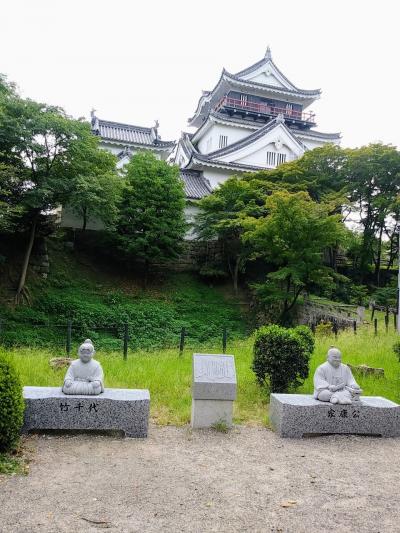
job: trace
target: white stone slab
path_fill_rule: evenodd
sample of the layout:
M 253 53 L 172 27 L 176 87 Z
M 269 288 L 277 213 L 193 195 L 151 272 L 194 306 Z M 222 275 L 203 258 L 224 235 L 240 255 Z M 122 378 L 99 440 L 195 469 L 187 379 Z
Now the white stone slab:
M 26 433 L 32 430 L 118 430 L 123 431 L 127 437 L 147 437 L 150 402 L 150 395 L 148 390 L 126 389 L 107 389 L 99 395 L 94 396 L 80 395 L 67 395 L 63 393 L 60 387 L 24 387 L 23 392 L 26 407 L 24 417 L 24 423 L 22 431 Z
M 232 425 L 233 405 L 233 401 L 227 400 L 200 400 L 192 399 L 192 407 L 191 424 L 193 428 L 201 429 L 202 428 L 209 428 L 222 421 L 226 426 L 231 427 Z
M 309 435 L 330 434 L 355 434 L 388 437 L 400 436 L 400 406 L 392 401 L 379 397 L 362 396 L 360 402 L 356 402 L 350 405 L 336 405 L 316 400 L 310 395 L 292 394 L 280 394 L 272 393 L 270 400 L 269 418 L 272 428 L 282 437 L 301 437 Z
M 192 396 L 194 399 L 213 400 L 236 400 L 236 375 L 235 364 L 233 355 L 217 354 L 193 354 L 193 371 Z
M 193 354 L 192 408 L 191 421 L 192 428 L 208 428 L 220 422 L 225 423 L 229 428 L 232 424 L 233 402 L 236 398 L 236 374 L 234 356 L 222 354 Z

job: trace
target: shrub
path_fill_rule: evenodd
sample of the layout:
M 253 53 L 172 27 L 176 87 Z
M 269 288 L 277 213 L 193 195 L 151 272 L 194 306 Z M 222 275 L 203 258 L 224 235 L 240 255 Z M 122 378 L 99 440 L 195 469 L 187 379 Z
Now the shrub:
M 309 360 L 314 348 L 314 340 L 312 334 L 307 327 L 301 326 L 292 329 L 288 329 L 275 325 L 261 327 L 257 332 L 254 347 L 254 356 L 252 368 L 256 375 L 258 383 L 261 385 L 265 383 L 267 377 L 269 378 L 270 388 L 271 392 L 286 392 L 289 388 L 298 386 L 308 377 L 309 369 Z
M 22 394 L 22 388 L 17 375 L 14 369 L 8 361 L 4 357 L 0 356 L 0 452 L 9 451 L 13 450 L 16 446 L 19 440 L 19 436 L 23 421 L 24 405 Z

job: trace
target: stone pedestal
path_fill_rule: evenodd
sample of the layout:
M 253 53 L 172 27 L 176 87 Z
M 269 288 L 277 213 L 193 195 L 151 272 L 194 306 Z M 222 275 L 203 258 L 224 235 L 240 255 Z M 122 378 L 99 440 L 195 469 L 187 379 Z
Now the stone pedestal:
M 288 437 L 299 438 L 305 436 L 328 434 L 352 434 L 391 437 L 400 436 L 400 405 L 381 397 L 374 397 L 362 396 L 361 401 L 346 405 L 332 404 L 315 400 L 311 395 L 291 394 L 278 394 L 272 393 L 270 399 L 269 417 L 272 428 L 282 437 Z
M 234 357 L 230 355 L 194 354 L 193 359 L 192 405 L 191 424 L 193 428 L 208 428 L 218 423 L 225 423 L 229 428 L 232 424 L 233 402 L 236 398 L 236 375 Z
M 34 430 L 119 430 L 124 432 L 126 437 L 147 437 L 150 402 L 150 395 L 148 390 L 123 389 L 105 389 L 104 393 L 96 396 L 78 395 L 65 395 L 59 387 L 24 387 L 23 392 L 25 403 L 24 425 L 22 429 L 24 433 Z

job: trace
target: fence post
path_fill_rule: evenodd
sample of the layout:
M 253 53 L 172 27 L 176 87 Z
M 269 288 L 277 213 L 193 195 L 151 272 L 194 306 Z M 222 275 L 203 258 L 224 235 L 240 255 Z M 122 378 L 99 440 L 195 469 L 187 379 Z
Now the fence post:
M 374 321 L 374 333 L 376 337 L 378 332 L 377 329 L 377 318 L 375 318 Z
M 337 340 L 338 330 L 338 326 L 336 321 L 333 322 L 333 328 L 332 326 L 333 332 L 335 335 L 335 340 Z
M 179 355 L 180 356 L 182 356 L 184 348 L 185 338 L 186 332 L 185 327 L 182 327 L 180 337 Z
M 373 305 L 372 308 L 371 320 L 375 319 L 374 318 L 375 310 L 375 305 Z
M 385 315 L 384 319 L 385 321 L 385 328 L 387 334 L 388 332 L 389 323 L 389 319 L 388 315 Z
M 66 348 L 66 352 L 68 357 L 70 356 L 71 350 L 71 346 L 72 328 L 72 321 L 70 320 L 68 320 L 67 325 L 67 329 Z
M 397 315 L 394 311 L 393 315 L 394 319 L 394 328 L 396 332 L 397 330 Z
M 357 333 L 357 321 L 355 320 L 353 320 L 353 329 L 355 336 Z
M 311 330 L 314 335 L 315 335 L 316 329 L 316 327 L 315 322 L 312 322 L 311 325 Z
M 123 354 L 123 359 L 126 360 L 127 360 L 128 350 L 128 344 L 129 336 L 128 327 L 128 323 L 125 323 L 124 326 L 124 335 Z
M 226 353 L 227 337 L 227 329 L 225 326 L 223 329 L 223 334 L 222 345 L 224 355 Z

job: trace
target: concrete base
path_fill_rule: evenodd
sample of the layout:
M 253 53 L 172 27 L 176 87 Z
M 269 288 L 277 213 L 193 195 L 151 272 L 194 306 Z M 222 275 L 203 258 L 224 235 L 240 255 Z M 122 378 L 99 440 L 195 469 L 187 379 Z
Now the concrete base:
M 232 425 L 233 401 L 225 400 L 214 400 L 192 399 L 191 426 L 198 429 L 203 428 L 209 428 L 219 422 L 223 422 L 230 428 Z
M 393 437 L 400 436 L 400 406 L 393 402 L 381 397 L 362 397 L 361 401 L 350 405 L 336 405 L 316 400 L 310 395 L 290 394 L 277 394 L 271 393 L 269 417 L 272 428 L 282 437 L 289 437 L 298 438 L 310 435 L 333 434 L 356 434 L 387 437 Z
M 119 430 L 124 432 L 126 437 L 147 437 L 150 402 L 150 395 L 148 390 L 121 389 L 107 389 L 101 394 L 97 396 L 71 395 L 65 395 L 59 387 L 24 387 L 23 392 L 26 407 L 22 432 L 26 433 L 32 430 Z

